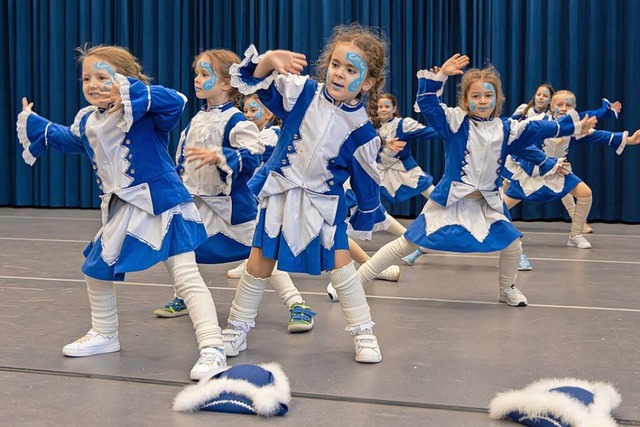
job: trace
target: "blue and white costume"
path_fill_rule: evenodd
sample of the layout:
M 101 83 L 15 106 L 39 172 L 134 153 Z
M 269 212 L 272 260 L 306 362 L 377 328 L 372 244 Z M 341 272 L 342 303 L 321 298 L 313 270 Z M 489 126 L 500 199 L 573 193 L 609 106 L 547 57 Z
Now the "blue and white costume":
M 261 102 L 284 122 L 280 138 L 270 159 L 249 182 L 249 186 L 260 200 L 261 211 L 253 245 L 262 249 L 264 257 L 278 260 L 278 268 L 285 271 L 317 274 L 335 267 L 335 249 L 348 250 L 347 227 L 347 207 L 343 185 L 349 178 L 359 206 L 349 220 L 355 237 L 370 238 L 373 232 L 385 226 L 385 212 L 380 202 L 379 191 L 380 180 L 375 165 L 375 159 L 380 146 L 380 141 L 361 100 L 353 105 L 336 105 L 323 86 L 305 76 L 271 74 L 264 79 L 257 79 L 252 76 L 259 58 L 253 46 L 248 49 L 242 64 L 231 66 L 232 84 L 244 94 L 258 93 Z
M 196 206 L 175 170 L 175 166 L 168 152 L 169 131 L 176 125 L 186 102 L 185 96 L 174 90 L 155 85 L 149 86 L 136 79 L 116 74 L 123 108 L 111 113 L 93 106 L 86 107 L 79 111 L 72 126 L 68 127 L 51 122 L 32 112 L 24 111 L 18 117 L 17 128 L 19 139 L 24 148 L 23 158 L 30 165 L 50 147 L 66 152 L 86 153 L 91 159 L 101 193 L 102 227 L 84 251 L 85 259 L 81 272 L 94 279 L 122 281 L 126 272 L 144 270 L 175 255 L 192 251 L 206 239 L 206 233 Z
M 246 185 L 260 163 L 264 147 L 260 138 L 258 129 L 254 123 L 247 120 L 241 112 L 229 101 L 224 104 L 201 109 L 182 133 L 176 154 L 177 160 L 177 169 L 187 189 L 192 196 L 206 227 L 208 240 L 196 249 L 196 262 L 205 264 L 230 262 L 247 258 L 251 249 L 252 236 L 256 226 L 257 201 Z M 193 147 L 216 151 L 219 161 L 218 165 L 206 165 L 196 170 L 200 163 L 196 161 L 190 162 L 185 161 L 185 149 Z
M 276 145 L 281 133 L 280 127 L 276 125 L 266 125 L 260 132 L 260 139 L 264 147 L 264 152 L 262 156 L 262 164 L 266 163 L 272 155 Z
M 542 176 L 536 165 L 516 155 L 507 157 L 503 173 L 504 177 L 510 181 L 510 185 L 505 194 L 513 199 L 544 202 L 549 202 L 561 198 L 572 191 L 582 180 L 572 172 L 565 176 L 557 174 Z M 574 144 L 591 143 L 605 144 L 615 149 L 618 156 L 622 153 L 626 144 L 627 132 L 612 132 L 597 130 L 587 135 L 574 137 L 568 136 L 549 138 L 540 141 L 536 144 L 549 156 L 560 158 L 566 158 Z M 610 103 L 605 98 L 602 109 L 583 113 L 579 115 L 587 114 L 601 119 L 605 117 L 617 115 L 610 107 Z M 553 120 L 551 116 L 545 115 L 537 119 L 547 121 Z
M 527 103 L 523 103 L 517 107 L 513 114 L 512 114 L 511 118 L 515 120 L 521 120 L 528 119 L 532 120 L 541 119 L 546 115 L 550 115 L 549 109 L 542 112 L 536 110 L 535 106 L 530 107 L 525 116 L 524 111 L 528 105 Z
M 433 183 L 433 177 L 422 170 L 411 154 L 411 148 L 409 142 L 399 152 L 395 152 L 385 145 L 379 153 L 377 166 L 382 182 L 380 192 L 384 201 L 391 203 L 399 203 L 410 199 L 428 189 Z M 379 130 L 380 137 L 386 144 L 396 137 L 402 141 L 408 141 L 415 138 L 433 139 L 440 137 L 433 128 L 425 126 L 410 117 L 404 118 L 396 117 L 382 124 Z
M 433 249 L 457 252 L 490 252 L 503 250 L 522 234 L 511 224 L 510 217 L 499 191 L 502 182 L 501 173 L 506 156 L 514 153 L 535 163 L 542 174 L 555 174 L 558 167 L 558 159 L 548 158 L 545 153 L 530 145 L 546 137 L 572 134 L 579 126 L 577 113 L 557 121 L 526 121 L 520 122 L 510 119 L 474 119 L 459 107 L 451 108 L 439 103 L 438 96 L 441 92 L 447 76 L 422 70 L 417 73 L 419 79 L 417 106 L 445 142 L 445 172 L 419 217 L 411 225 L 403 237 L 415 244 Z

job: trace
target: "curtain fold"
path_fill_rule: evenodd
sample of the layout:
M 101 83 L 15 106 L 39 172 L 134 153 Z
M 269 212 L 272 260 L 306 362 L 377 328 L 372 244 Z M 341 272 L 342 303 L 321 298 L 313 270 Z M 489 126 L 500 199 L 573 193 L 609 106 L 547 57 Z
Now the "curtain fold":
M 14 126 L 23 95 L 35 103 L 34 111 L 53 121 L 69 125 L 84 105 L 75 48 L 85 43 L 126 45 L 141 61 L 146 74 L 153 77 L 153 82 L 177 89 L 190 99 L 178 126 L 172 133 L 171 150 L 175 150 L 179 134 L 201 105 L 194 97 L 191 63 L 196 53 L 209 48 L 227 48 L 242 56 L 249 44 L 255 44 L 260 52 L 281 47 L 306 53 L 310 66 L 305 72 L 313 74 L 317 56 L 334 25 L 355 21 L 382 28 L 388 39 L 390 64 L 386 89 L 398 97 L 400 113 L 424 121 L 412 108 L 417 84 L 415 71 L 441 63 L 456 51 L 470 55 L 472 66 L 494 65 L 501 72 L 506 98 L 503 115 L 508 115 L 521 103 L 529 101 L 540 82 L 549 82 L 557 89 L 568 89 L 576 93 L 579 110 L 596 109 L 602 97 L 623 102 L 623 111 L 619 121 L 603 120 L 599 129 L 635 131 L 640 125 L 640 90 L 634 80 L 640 75 L 640 61 L 633 60 L 640 47 L 640 10 L 635 2 L 598 0 L 367 0 L 7 0 L 0 5 L 0 51 L 4 60 L 0 70 L 0 89 L 6 98 L 0 107 L 0 206 L 99 207 L 98 188 L 87 156 L 61 154 L 51 149 L 30 168 L 23 161 Z M 589 220 L 640 222 L 640 194 L 637 176 L 640 148 L 628 147 L 621 157 L 605 146 L 577 146 L 570 158 L 575 173 L 591 187 L 595 196 Z M 412 149 L 418 163 L 438 181 L 443 173 L 444 153 L 441 141 L 413 141 Z M 530 220 L 568 218 L 559 202 L 547 204 L 524 203 L 512 210 L 512 217 Z M 419 198 L 387 208 L 392 214 L 405 217 L 417 216 L 426 200 Z M 442 102 L 455 106 L 458 77 L 448 83 Z

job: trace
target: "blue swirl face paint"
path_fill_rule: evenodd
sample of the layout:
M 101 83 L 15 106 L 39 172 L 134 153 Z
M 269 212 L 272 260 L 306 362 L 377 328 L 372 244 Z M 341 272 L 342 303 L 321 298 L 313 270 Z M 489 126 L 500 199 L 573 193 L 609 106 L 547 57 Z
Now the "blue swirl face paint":
M 350 62 L 360 71 L 360 75 L 348 86 L 348 90 L 351 94 L 357 92 L 364 79 L 367 69 L 366 62 L 361 56 L 354 52 L 347 52 L 346 59 Z
M 112 79 L 115 78 L 115 72 L 112 68 L 111 66 L 104 62 L 97 62 L 94 66 L 95 69 L 99 70 L 103 70 L 107 71 Z M 104 88 L 105 90 L 113 85 L 111 81 L 109 81 L 104 83 Z
M 557 107 L 554 108 L 554 113 L 556 116 L 560 115 L 561 112 L 559 108 Z
M 485 82 L 484 84 L 483 82 L 483 87 L 488 90 L 492 92 L 493 96 L 490 105 L 491 108 L 494 109 L 496 105 L 496 93 L 495 88 L 491 83 Z
M 574 104 L 573 98 L 569 98 L 571 97 L 567 98 L 566 97 L 566 101 L 569 107 L 573 108 Z
M 254 119 L 261 119 L 263 115 L 264 111 L 263 106 L 254 100 L 249 101 L 249 107 L 257 109 L 258 111 L 253 115 Z
M 477 108 L 475 102 L 473 101 L 471 101 L 469 105 L 469 108 L 471 112 L 475 112 L 476 108 Z
M 202 61 L 198 64 L 209 73 L 211 77 L 207 80 L 204 82 L 202 86 L 203 90 L 211 90 L 215 85 L 217 81 L 217 77 L 213 71 L 210 63 L 203 61 Z

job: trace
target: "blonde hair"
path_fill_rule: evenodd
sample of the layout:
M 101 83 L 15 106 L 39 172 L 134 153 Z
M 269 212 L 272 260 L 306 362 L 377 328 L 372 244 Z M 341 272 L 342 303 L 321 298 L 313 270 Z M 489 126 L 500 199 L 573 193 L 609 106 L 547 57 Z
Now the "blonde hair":
M 223 49 L 210 49 L 202 52 L 195 57 L 193 62 L 192 67 L 195 68 L 199 59 L 203 57 L 209 60 L 216 75 L 221 78 L 224 82 L 228 83 L 230 87 L 228 91 L 230 98 L 236 107 L 241 108 L 241 101 L 242 97 L 237 88 L 231 86 L 230 83 L 231 79 L 230 68 L 234 63 L 240 63 L 241 61 L 238 55 L 231 51 Z
M 496 92 L 495 107 L 491 115 L 492 118 L 500 116 L 502 107 L 504 103 L 505 99 L 503 92 L 499 72 L 492 66 L 481 69 L 470 69 L 464 73 L 460 86 L 458 104 L 458 106 L 470 114 L 469 106 L 467 100 L 467 96 L 470 86 L 476 82 L 480 81 L 492 84 Z
M 348 25 L 341 25 L 334 27 L 332 34 L 320 55 L 316 64 L 316 80 L 325 81 L 332 54 L 338 44 L 345 43 L 352 43 L 362 51 L 367 64 L 366 79 L 371 78 L 374 82 L 372 86 L 366 93 L 368 97 L 365 101 L 365 107 L 375 127 L 379 127 L 379 120 L 377 114 L 377 103 L 386 81 L 387 53 L 387 43 L 386 38 L 381 30 L 376 31 L 372 28 L 362 26 L 358 23 L 352 23 Z
M 79 54 L 78 61 L 81 65 L 87 57 L 94 56 L 98 57 L 108 62 L 116 67 L 116 72 L 125 76 L 136 78 L 146 84 L 149 84 L 151 78 L 142 73 L 142 67 L 137 58 L 124 47 L 107 45 L 98 45 L 90 48 L 88 43 L 75 49 Z
M 577 104 L 576 97 L 574 93 L 568 90 L 560 90 L 556 92 L 555 93 L 551 99 L 550 104 L 553 104 L 553 100 L 560 97 L 571 97 L 573 100 L 573 109 L 577 109 Z

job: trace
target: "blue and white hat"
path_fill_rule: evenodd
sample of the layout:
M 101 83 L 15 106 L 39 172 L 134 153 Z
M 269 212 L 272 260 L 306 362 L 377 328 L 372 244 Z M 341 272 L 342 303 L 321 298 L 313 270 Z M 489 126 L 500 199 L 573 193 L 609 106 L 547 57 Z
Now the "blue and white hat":
M 268 416 L 286 415 L 291 398 L 289 380 L 278 363 L 268 363 L 268 364 L 252 365 L 248 364 L 232 366 L 225 370 L 216 372 L 200 380 L 198 384 L 187 386 L 174 399 L 173 411 L 192 412 L 199 410 Z
M 611 415 L 611 411 L 619 405 L 621 401 L 620 395 L 611 385 L 600 382 L 592 382 L 571 378 L 562 379 L 542 379 L 521 390 L 514 390 L 500 393 L 490 402 L 490 418 L 499 419 L 507 418 L 528 426 L 543 427 L 614 427 L 618 425 Z

